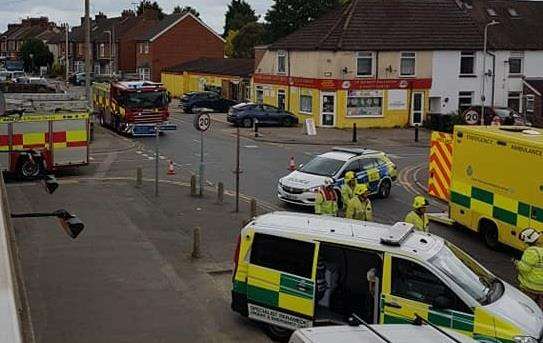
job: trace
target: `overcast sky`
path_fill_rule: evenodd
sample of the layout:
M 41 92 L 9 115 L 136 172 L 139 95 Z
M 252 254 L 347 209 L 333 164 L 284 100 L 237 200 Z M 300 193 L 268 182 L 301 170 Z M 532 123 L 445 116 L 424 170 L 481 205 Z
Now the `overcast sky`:
M 29 16 L 47 16 L 52 20 L 58 23 L 65 22 L 72 24 L 79 24 L 84 11 L 84 0 L 0 0 L 0 32 L 6 31 L 8 23 L 15 23 Z M 219 33 L 223 33 L 224 17 L 229 0 L 157 0 L 161 7 L 168 13 L 177 5 L 185 6 L 189 5 L 197 9 L 200 13 L 202 19 Z M 134 3 L 138 3 L 138 0 L 90 0 L 91 6 L 91 16 L 101 11 L 110 16 L 119 15 L 124 8 L 134 8 Z M 272 2 L 272 0 L 247 0 L 256 11 L 259 14 L 263 16 Z

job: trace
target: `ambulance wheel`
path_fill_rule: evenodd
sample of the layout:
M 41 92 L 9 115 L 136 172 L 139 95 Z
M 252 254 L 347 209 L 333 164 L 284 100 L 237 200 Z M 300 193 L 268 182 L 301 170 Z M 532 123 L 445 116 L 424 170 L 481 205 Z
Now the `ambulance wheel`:
M 292 330 L 286 329 L 272 324 L 268 324 L 266 325 L 267 329 L 266 330 L 269 337 L 273 340 L 277 342 L 288 342 L 289 339 L 292 334 Z
M 378 197 L 382 199 L 385 199 L 389 197 L 390 196 L 391 188 L 391 183 L 387 178 L 380 183 L 378 191 Z
M 40 175 L 41 171 L 41 161 L 34 159 L 32 160 L 27 157 L 21 157 L 19 163 L 18 174 L 19 178 L 24 179 L 31 179 L 36 177 Z
M 489 220 L 484 219 L 480 221 L 479 230 L 481 237 L 483 241 L 488 247 L 492 249 L 496 249 L 499 244 L 499 240 L 498 229 L 495 223 Z

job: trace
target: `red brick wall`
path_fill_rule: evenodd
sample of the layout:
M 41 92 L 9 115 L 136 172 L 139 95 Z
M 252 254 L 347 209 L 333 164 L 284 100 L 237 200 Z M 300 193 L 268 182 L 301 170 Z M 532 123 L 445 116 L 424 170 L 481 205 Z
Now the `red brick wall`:
M 161 71 L 165 68 L 193 60 L 203 57 L 218 58 L 224 57 L 224 42 L 193 18 L 189 16 L 151 43 L 150 50 L 152 58 L 152 77 L 153 81 L 160 82 L 161 76 Z
M 136 42 L 132 40 L 129 41 L 121 40 L 119 41 L 118 60 L 118 69 L 127 72 L 136 72 L 136 60 L 135 56 L 136 50 Z
M 152 65 L 151 44 L 149 44 L 149 53 L 145 53 L 145 49 L 143 46 L 142 51 L 142 53 L 140 53 L 140 44 L 146 44 L 144 43 L 139 42 L 135 44 L 136 60 L 136 72 L 138 72 L 138 70 L 139 66 L 147 62 L 151 67 Z

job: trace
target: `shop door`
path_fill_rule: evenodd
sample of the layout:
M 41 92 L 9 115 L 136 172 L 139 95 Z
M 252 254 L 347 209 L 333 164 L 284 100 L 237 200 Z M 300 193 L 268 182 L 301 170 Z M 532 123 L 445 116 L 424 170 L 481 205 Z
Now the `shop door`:
M 335 126 L 336 106 L 336 98 L 335 93 L 327 92 L 323 92 L 321 95 L 321 127 L 331 127 Z
M 277 101 L 277 107 L 283 110 L 287 107 L 285 105 L 286 103 L 286 95 L 284 90 L 278 90 Z
M 421 126 L 423 121 L 424 109 L 424 93 L 420 92 L 414 92 L 412 96 L 411 120 L 411 126 L 415 126 L 416 125 Z

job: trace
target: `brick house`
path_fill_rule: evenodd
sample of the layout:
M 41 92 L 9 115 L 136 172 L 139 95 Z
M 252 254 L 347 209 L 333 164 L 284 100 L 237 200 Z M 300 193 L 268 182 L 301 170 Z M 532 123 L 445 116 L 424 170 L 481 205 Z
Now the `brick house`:
M 543 127 L 543 78 L 525 78 L 523 81 L 523 99 L 524 103 L 523 105 L 527 118 L 534 126 L 539 127 Z
M 0 34 L 0 57 L 8 59 L 16 60 L 20 58 L 20 50 L 24 42 L 27 40 L 35 38 L 40 39 L 45 42 L 50 35 L 59 31 L 59 29 L 54 22 L 50 22 L 47 17 L 38 17 L 36 18 L 27 18 L 16 24 L 8 24 L 8 29 L 4 33 Z
M 214 58 L 223 58 L 225 41 L 220 35 L 199 19 L 190 13 L 184 14 L 173 14 L 165 16 L 162 20 L 149 30 L 141 35 L 137 40 L 136 53 L 136 59 L 137 71 L 141 78 L 148 79 L 159 82 L 161 78 L 161 73 L 163 69 L 176 65 L 203 57 Z

